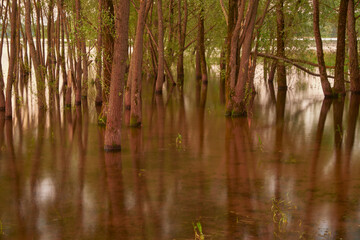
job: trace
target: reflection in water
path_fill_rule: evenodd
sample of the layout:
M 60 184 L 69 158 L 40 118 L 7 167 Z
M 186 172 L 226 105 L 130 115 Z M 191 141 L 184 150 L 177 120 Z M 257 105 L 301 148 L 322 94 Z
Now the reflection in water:
M 248 104 L 249 118 L 228 119 L 224 117 L 217 82 L 209 81 L 209 86 L 185 80 L 184 89 L 170 88 L 161 97 L 152 93 L 152 86 L 144 84 L 144 123 L 142 129 L 131 129 L 124 127 L 123 141 L 124 145 L 122 153 L 107 153 L 103 151 L 104 128 L 97 125 L 103 110 L 86 104 L 81 107 L 61 109 L 58 96 L 53 96 L 51 111 L 40 111 L 35 115 L 25 106 L 16 107 L 14 122 L 6 121 L 0 111 L 0 169 L 1 179 L 0 217 L 4 237 L 13 239 L 194 239 L 193 222 L 200 222 L 206 239 L 352 239 L 359 237 L 359 226 L 360 164 L 357 160 L 360 150 L 357 137 L 359 133 L 358 120 L 360 99 L 358 95 L 351 95 L 344 99 L 333 100 L 317 98 L 317 91 L 321 92 L 321 87 L 312 86 L 307 90 L 275 91 L 272 84 L 256 84 L 258 94 Z M 27 92 L 20 90 L 19 95 Z

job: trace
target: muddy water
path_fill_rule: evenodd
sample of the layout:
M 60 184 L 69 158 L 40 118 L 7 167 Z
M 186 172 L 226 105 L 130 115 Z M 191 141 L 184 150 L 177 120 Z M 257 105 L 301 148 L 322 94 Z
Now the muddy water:
M 315 79 L 294 72 L 289 78 L 290 91 L 278 92 L 258 78 L 256 99 L 248 104 L 252 110 L 247 118 L 233 119 L 225 118 L 215 77 L 205 86 L 194 87 L 193 77 L 188 77 L 183 96 L 176 89 L 167 91 L 163 98 L 152 96 L 152 83 L 144 83 L 143 124 L 142 129 L 123 129 L 123 149 L 121 153 L 105 153 L 102 149 L 104 129 L 97 126 L 97 110 L 91 105 L 70 109 L 53 109 L 47 112 L 34 114 L 23 107 L 18 107 L 12 123 L 0 116 L 0 229 L 3 239 L 194 239 L 194 225 L 199 224 L 206 239 L 327 239 L 357 239 L 360 235 L 359 207 L 360 187 L 360 156 L 358 118 L 360 96 L 348 95 L 344 101 L 322 100 L 321 90 Z

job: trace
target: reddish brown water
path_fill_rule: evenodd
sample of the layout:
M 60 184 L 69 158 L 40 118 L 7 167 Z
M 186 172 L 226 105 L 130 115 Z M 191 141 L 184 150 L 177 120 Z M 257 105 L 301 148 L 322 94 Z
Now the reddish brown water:
M 303 86 L 290 77 L 290 89 L 287 93 L 277 92 L 272 94 L 269 87 L 263 83 L 257 83 L 258 94 L 252 104 L 253 111 L 248 118 L 230 119 L 224 117 L 224 107 L 221 103 L 216 80 L 210 81 L 208 87 L 197 94 L 192 79 L 188 80 L 182 97 L 175 89 L 171 96 L 165 95 L 163 99 L 152 97 L 149 84 L 145 84 L 143 108 L 143 127 L 139 129 L 123 128 L 123 149 L 121 153 L 105 153 L 102 149 L 104 129 L 97 126 L 97 112 L 92 106 L 59 111 L 53 110 L 35 115 L 23 108 L 19 109 L 12 124 L 0 118 L 0 203 L 1 237 L 8 239 L 194 239 L 193 223 L 200 223 L 206 239 L 360 239 L 360 156 L 358 118 L 360 96 L 347 96 L 344 101 L 322 101 L 321 91 L 312 78 Z

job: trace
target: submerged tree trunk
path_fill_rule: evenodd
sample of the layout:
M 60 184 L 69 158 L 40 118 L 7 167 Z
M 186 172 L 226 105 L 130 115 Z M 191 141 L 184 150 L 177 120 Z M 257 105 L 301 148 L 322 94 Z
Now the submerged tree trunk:
M 162 94 L 162 89 L 164 77 L 164 40 L 163 42 L 164 34 L 163 18 L 162 5 L 162 0 L 157 0 L 158 23 L 158 69 L 156 81 L 156 87 L 155 92 L 158 94 Z
M 350 80 L 350 90 L 355 93 L 360 93 L 360 76 L 359 67 L 357 41 L 356 25 L 354 13 L 354 0 L 348 0 L 347 19 L 347 24 L 348 46 L 349 58 Z
M 113 65 L 112 70 L 110 90 L 109 109 L 107 116 L 107 122 L 105 135 L 104 150 L 121 150 L 121 120 L 122 116 L 123 88 L 126 70 L 126 63 L 128 52 L 128 37 L 130 2 L 127 0 L 118 0 L 115 4 L 115 25 L 117 36 L 115 39 Z
M 128 80 L 131 84 L 131 93 L 130 122 L 130 126 L 136 127 L 141 125 L 142 117 L 142 111 L 141 107 L 142 107 L 141 101 L 142 101 L 141 95 L 142 89 L 142 73 L 143 51 L 143 37 L 147 14 L 151 3 L 149 0 L 142 0 L 140 5 L 140 9 L 138 14 L 138 18 L 136 30 L 136 35 L 133 54 L 131 59 Z
M 323 92 L 325 96 L 325 97 L 330 96 L 332 96 L 332 91 L 331 86 L 328 80 L 325 63 L 324 58 L 323 48 L 320 30 L 319 23 L 319 1 L 317 0 L 313 0 L 313 25 L 315 40 L 316 41 L 317 57 L 319 66 L 320 78 Z
M 333 90 L 334 94 L 338 94 L 343 95 L 345 94 L 344 71 L 345 53 L 345 47 L 346 21 L 347 17 L 348 1 L 350 0 L 341 0 L 340 5 L 338 21 L 337 44 L 336 51 L 335 74 L 334 86 Z
M 11 13 L 10 17 L 11 31 L 11 40 L 10 59 L 8 73 L 6 88 L 6 95 L 5 114 L 5 118 L 11 119 L 12 117 L 12 86 L 15 79 L 15 73 L 14 71 L 17 60 L 17 49 L 16 45 L 17 25 L 17 17 L 18 5 L 17 0 L 13 1 L 12 2 Z
M 285 27 L 284 18 L 284 14 L 283 10 L 284 0 L 278 0 L 276 6 L 277 31 L 277 56 L 283 58 L 285 58 L 285 43 L 284 39 L 285 33 L 284 34 Z M 286 69 L 283 61 L 278 61 L 277 66 L 277 77 L 278 89 L 281 90 L 285 90 L 287 89 L 286 76 Z

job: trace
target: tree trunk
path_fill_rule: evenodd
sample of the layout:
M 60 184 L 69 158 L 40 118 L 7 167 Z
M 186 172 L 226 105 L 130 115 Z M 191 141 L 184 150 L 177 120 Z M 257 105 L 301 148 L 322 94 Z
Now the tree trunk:
M 348 44 L 349 58 L 350 80 L 350 90 L 355 93 L 360 93 L 360 81 L 359 64 L 358 57 L 357 40 L 356 25 L 354 13 L 354 0 L 348 0 L 347 19 L 347 26 Z
M 277 31 L 277 56 L 280 57 L 285 58 L 285 46 L 284 37 L 285 35 L 284 30 L 285 26 L 284 19 L 284 15 L 283 10 L 284 0 L 278 0 L 276 6 Z M 278 61 L 277 66 L 277 75 L 278 89 L 281 90 L 285 90 L 287 89 L 286 76 L 286 71 L 285 67 L 284 62 L 280 61 Z
M 15 75 L 14 71 L 17 59 L 16 39 L 17 29 L 18 29 L 17 22 L 17 17 L 18 5 L 17 0 L 13 1 L 12 2 L 11 13 L 10 17 L 11 31 L 11 41 L 10 58 L 8 74 L 6 88 L 6 95 L 5 114 L 5 118 L 10 119 L 12 119 L 12 86 L 15 79 Z
M 207 69 L 205 51 L 205 37 L 204 22 L 205 18 L 204 13 L 204 4 L 203 0 L 201 0 L 200 5 L 201 3 L 200 9 L 201 7 L 200 12 L 198 20 L 198 47 L 200 58 L 201 65 L 202 81 L 203 84 L 207 84 L 208 79 L 207 74 Z
M 188 15 L 187 2 L 187 0 L 184 1 L 184 7 L 183 11 L 184 15 L 184 17 L 182 20 L 181 1 L 182 0 L 178 0 L 178 30 L 179 50 L 177 62 L 177 82 L 180 86 L 181 87 L 183 86 L 184 78 L 184 56 L 185 46 L 186 32 Z
M 44 75 L 45 77 L 44 65 L 42 64 L 41 57 L 41 49 L 36 49 L 35 46 L 32 35 L 31 25 L 30 10 L 31 9 L 30 0 L 26 0 L 25 7 L 25 28 L 27 40 L 29 44 L 30 51 L 30 55 L 33 63 L 36 77 L 37 87 L 37 94 L 38 104 L 40 108 L 45 108 L 46 105 L 45 100 L 46 99 L 45 94 L 45 80 Z M 39 36 L 36 37 L 37 41 L 38 41 Z M 42 45 L 38 45 L 38 47 L 41 46 Z
M 345 94 L 344 71 L 345 51 L 345 43 L 346 25 L 348 2 L 350 0 L 341 0 L 340 5 L 338 21 L 337 44 L 336 52 L 335 73 L 334 87 L 333 90 L 334 94 L 338 94 L 343 95 Z
M 102 105 L 103 100 L 102 93 L 101 79 L 102 75 L 102 23 L 102 17 L 103 11 L 102 13 L 103 4 L 103 0 L 98 0 L 99 17 L 98 18 L 99 23 L 98 24 L 98 30 L 97 43 L 96 48 L 97 46 L 97 53 L 95 61 L 96 63 L 96 76 L 95 80 L 96 90 L 96 96 L 95 105 L 98 106 Z
M 106 22 L 103 23 L 107 25 L 103 27 L 103 100 L 107 103 L 109 99 L 110 87 L 111 76 L 114 47 L 114 39 L 113 35 L 114 29 L 113 21 L 108 21 L 105 23 Z M 112 20 L 114 17 L 114 8 L 113 1 L 111 0 L 103 0 L 103 14 L 108 14 L 107 19 Z
M 142 99 L 141 95 L 142 89 L 141 90 L 142 80 L 142 71 L 143 49 L 143 38 L 146 20 L 147 15 L 151 2 L 148 0 L 142 0 L 140 5 L 140 9 L 138 13 L 138 16 L 135 41 L 133 53 L 131 60 L 128 80 L 131 84 L 131 97 L 130 120 L 130 126 L 137 127 L 141 125 L 142 117 L 142 108 L 141 110 L 142 105 L 141 103 Z
M 88 90 L 88 60 L 86 46 L 86 41 L 84 37 L 82 39 L 82 56 L 83 60 L 82 62 L 83 66 L 82 67 L 83 71 L 82 84 L 82 99 L 87 100 Z
M 240 31 L 242 27 L 242 22 L 244 14 L 245 6 L 245 1 L 242 1 L 240 5 L 239 7 L 238 5 L 238 10 L 240 14 L 237 19 L 236 24 L 231 35 L 230 54 L 229 59 L 229 63 L 227 68 L 227 72 L 229 72 L 227 79 L 228 83 L 227 85 L 228 91 L 227 97 L 228 97 L 226 104 L 226 116 L 231 116 L 233 109 L 233 98 L 235 93 L 236 79 L 237 81 L 238 72 L 237 63 L 239 43 L 239 37 Z M 230 17 L 229 19 L 229 26 L 230 24 Z
M 157 0 L 158 23 L 158 69 L 156 81 L 156 87 L 155 92 L 158 94 L 162 94 L 162 89 L 164 77 L 164 44 L 163 40 L 164 36 L 164 30 L 162 6 L 162 0 Z
M 82 23 L 81 14 L 81 1 L 79 0 L 75 0 L 75 11 L 76 15 L 75 32 L 75 37 L 77 53 L 76 68 L 76 84 L 75 101 L 75 105 L 81 105 L 81 100 L 82 78 L 82 70 L 81 66 L 82 62 L 82 34 L 80 31 Z
M 316 41 L 317 57 L 319 66 L 320 78 L 323 91 L 325 97 L 330 96 L 332 96 L 332 91 L 331 86 L 328 80 L 325 63 L 324 58 L 323 48 L 320 30 L 319 23 L 319 1 L 317 0 L 313 0 L 313 24 L 315 40 Z
M 234 103 L 232 115 L 234 117 L 245 116 L 247 115 L 246 110 L 246 103 L 248 99 L 251 95 L 251 86 L 249 86 L 249 75 L 250 69 L 249 64 L 251 61 L 251 50 L 254 30 L 258 5 L 259 0 L 255 0 L 250 2 L 248 15 L 250 13 L 249 20 L 249 25 L 245 26 L 245 30 L 244 35 L 245 36 L 244 41 L 242 45 L 242 54 L 240 60 L 240 65 L 238 77 L 235 89 Z
M 104 150 L 121 150 L 121 123 L 122 113 L 123 91 L 123 86 L 125 78 L 127 57 L 128 53 L 128 38 L 129 22 L 130 2 L 126 0 L 119 0 L 115 2 L 115 25 L 117 36 L 115 39 L 113 64 L 112 69 L 109 104 L 109 110 L 107 116 L 107 122 L 105 135 Z
M 3 26 L 1 34 L 0 53 L 0 59 L 2 59 L 3 47 L 4 40 L 5 34 L 8 24 L 8 6 L 10 1 L 7 1 L 5 8 L 5 15 L 3 15 L 2 20 Z M 5 88 L 4 81 L 3 70 L 2 65 L 2 61 L 0 61 L 0 111 L 5 111 L 5 103 L 4 86 Z M 3 12 L 3 8 L 2 11 L 0 12 Z

